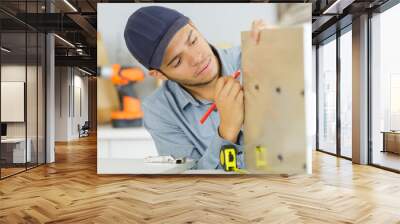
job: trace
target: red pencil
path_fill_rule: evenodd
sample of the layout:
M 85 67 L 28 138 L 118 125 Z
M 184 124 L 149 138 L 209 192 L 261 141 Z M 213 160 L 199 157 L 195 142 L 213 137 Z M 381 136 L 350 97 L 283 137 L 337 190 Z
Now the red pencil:
M 211 113 L 216 107 L 216 105 L 214 102 L 207 111 L 200 120 L 200 124 L 203 124 L 207 119 Z M 234 79 L 238 78 L 240 76 L 240 72 L 239 70 L 237 71 L 232 75 Z

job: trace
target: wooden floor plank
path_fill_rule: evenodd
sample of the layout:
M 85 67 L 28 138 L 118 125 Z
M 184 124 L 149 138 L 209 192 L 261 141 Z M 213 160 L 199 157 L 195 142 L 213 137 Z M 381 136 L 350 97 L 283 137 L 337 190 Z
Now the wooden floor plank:
M 400 223 L 400 175 L 373 167 L 353 164 L 349 161 L 318 152 L 314 152 L 313 175 L 299 175 L 286 177 L 274 175 L 251 176 L 171 176 L 96 175 L 96 137 L 88 137 L 77 141 L 56 145 L 56 163 L 42 166 L 0 181 L 0 223 Z

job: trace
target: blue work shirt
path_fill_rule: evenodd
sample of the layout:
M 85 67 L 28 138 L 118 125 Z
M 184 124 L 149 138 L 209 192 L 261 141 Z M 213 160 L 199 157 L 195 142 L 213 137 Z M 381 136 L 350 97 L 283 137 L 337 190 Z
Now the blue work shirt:
M 222 138 L 218 132 L 220 120 L 218 111 L 214 110 L 202 126 L 199 121 L 206 112 L 213 102 L 206 100 L 199 100 L 194 97 L 177 83 L 173 81 L 167 80 L 154 92 L 143 100 L 144 120 L 144 125 L 151 135 L 155 143 L 159 155 L 171 155 L 176 158 L 181 157 L 191 158 L 197 161 L 194 169 L 221 169 L 219 162 L 219 155 L 221 147 L 225 145 L 235 145 L 238 151 L 237 159 L 239 168 L 244 168 L 243 133 L 241 130 L 238 136 L 238 140 L 235 144 Z M 216 49 L 212 47 L 213 50 L 220 62 L 222 76 L 228 76 L 241 68 L 241 51 L 240 47 L 225 49 Z

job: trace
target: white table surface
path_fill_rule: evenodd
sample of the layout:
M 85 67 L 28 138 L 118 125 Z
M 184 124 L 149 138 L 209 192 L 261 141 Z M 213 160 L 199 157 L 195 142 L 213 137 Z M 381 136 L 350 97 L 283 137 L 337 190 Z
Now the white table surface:
M 169 174 L 182 173 L 187 170 L 193 167 L 195 161 L 187 161 L 186 163 L 182 164 L 155 163 L 145 163 L 143 159 L 97 159 L 97 173 L 100 174 Z
M 120 128 L 114 128 L 110 125 L 99 125 L 97 129 L 97 138 L 100 139 L 104 140 L 109 139 L 125 139 L 129 140 L 136 139 L 152 139 L 152 138 L 149 132 L 143 127 Z
M 100 174 L 222 174 L 226 175 L 239 174 L 234 172 L 227 172 L 223 170 L 191 170 L 194 164 L 194 161 L 188 162 L 184 164 L 176 164 L 154 163 L 145 163 L 143 159 L 97 159 L 97 173 Z
M 25 140 L 25 138 L 7 138 L 3 139 L 2 137 L 1 142 L 2 143 L 17 143 L 24 142 Z M 29 137 L 27 140 L 30 141 Z
M 109 158 L 98 158 L 97 163 L 97 170 L 98 174 L 230 174 L 238 174 L 234 172 L 226 172 L 223 170 L 191 170 L 195 162 L 184 164 L 174 164 L 152 163 L 145 163 L 144 159 L 138 158 L 126 158 L 128 159 L 108 157 Z M 128 140 L 141 140 L 148 139 L 152 141 L 151 135 L 149 133 L 144 127 L 130 128 L 114 128 L 110 125 L 103 125 L 98 127 L 97 138 L 101 141 L 112 141 L 116 142 Z M 155 151 L 153 156 L 157 155 Z M 126 148 L 122 146 L 118 148 Z

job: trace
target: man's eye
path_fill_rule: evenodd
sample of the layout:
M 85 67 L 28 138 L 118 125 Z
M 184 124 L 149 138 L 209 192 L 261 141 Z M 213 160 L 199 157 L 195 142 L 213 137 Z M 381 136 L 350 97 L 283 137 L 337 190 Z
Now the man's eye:
M 191 44 L 195 44 L 197 41 L 197 36 L 192 42 Z
M 174 67 L 176 68 L 177 67 L 181 64 L 181 58 L 179 58 L 177 63 Z

